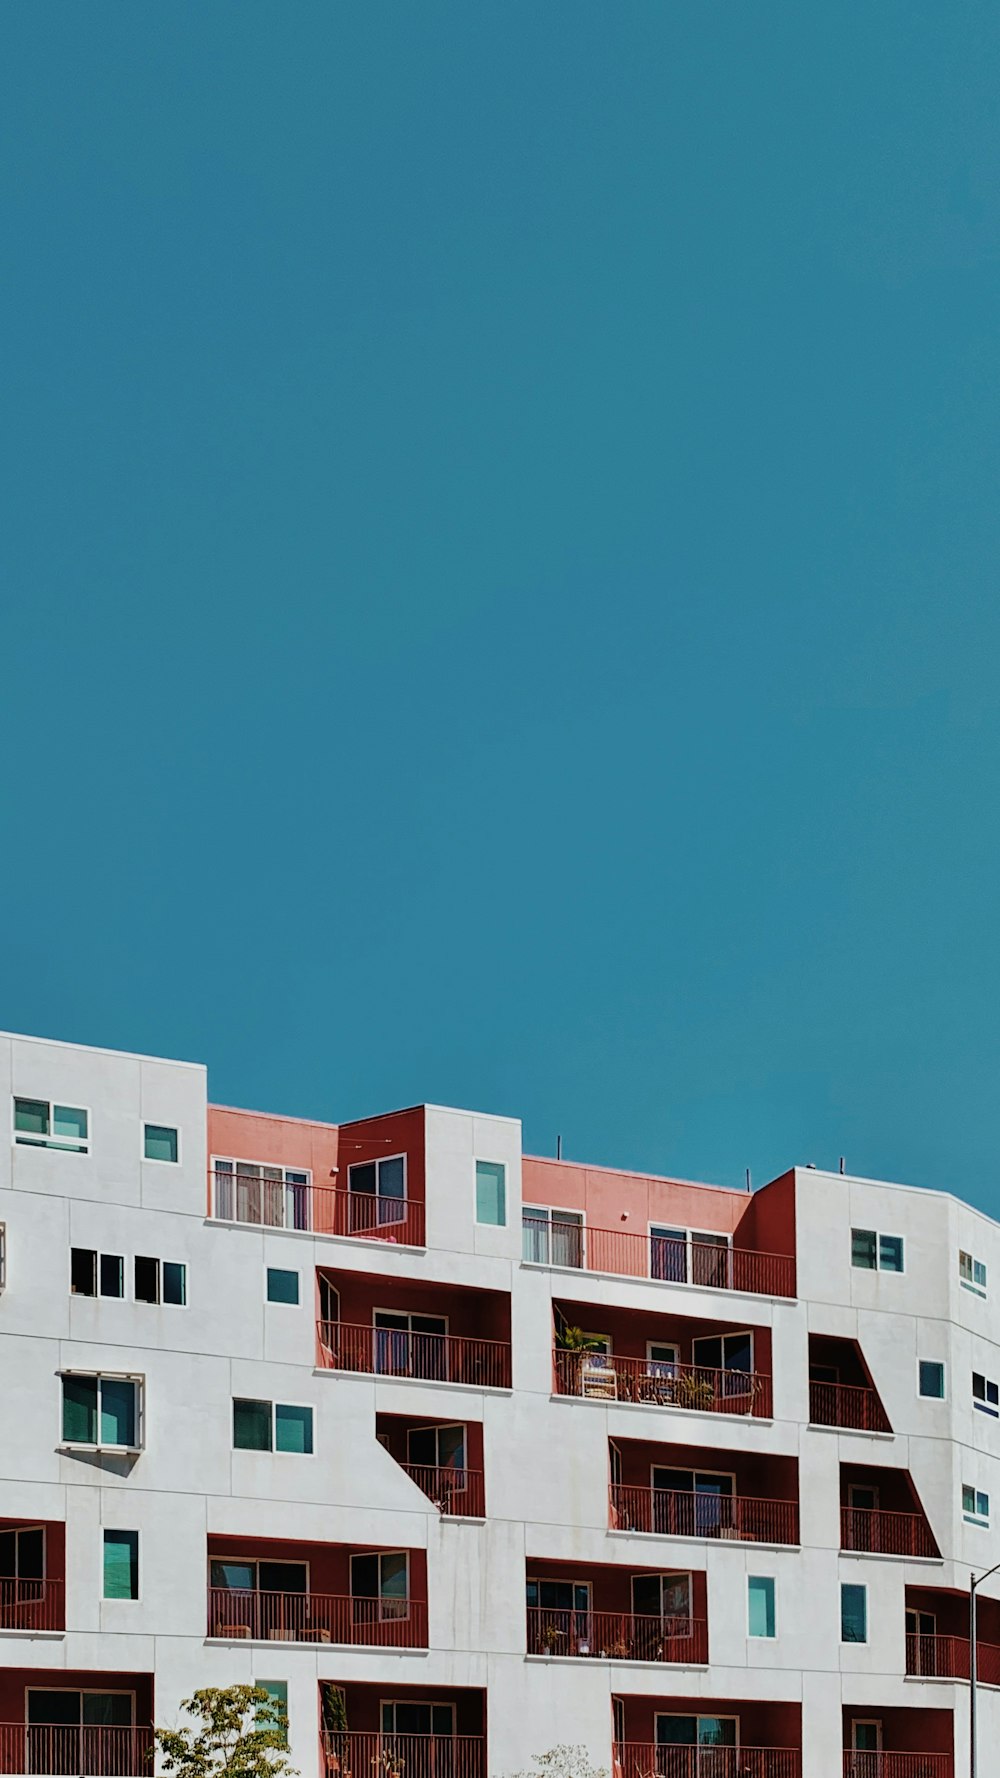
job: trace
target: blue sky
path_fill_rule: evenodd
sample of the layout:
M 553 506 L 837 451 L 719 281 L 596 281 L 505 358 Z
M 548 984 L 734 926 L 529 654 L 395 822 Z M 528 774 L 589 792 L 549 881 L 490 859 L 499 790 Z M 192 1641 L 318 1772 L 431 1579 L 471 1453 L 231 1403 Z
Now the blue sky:
M 737 1183 L 804 1161 L 948 1187 L 1000 1212 L 996 1105 L 1000 1052 L 998 606 L 1000 15 L 992 4 L 644 3 L 231 3 L 77 7 L 37 0 L 5 9 L 0 64 L 3 411 L 0 1024 L 27 1032 L 206 1060 L 216 1100 L 335 1119 L 426 1099 L 523 1115 L 528 1148 L 591 1160 Z

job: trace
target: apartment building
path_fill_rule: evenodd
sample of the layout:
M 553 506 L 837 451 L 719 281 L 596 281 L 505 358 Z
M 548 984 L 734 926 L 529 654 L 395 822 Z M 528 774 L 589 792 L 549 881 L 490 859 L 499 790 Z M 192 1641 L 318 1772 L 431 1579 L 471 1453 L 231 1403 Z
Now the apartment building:
M 0 1146 L 0 1361 L 8 1406 L 0 1469 L 0 1772 L 138 1778 L 151 1766 L 152 1725 L 178 1721 L 180 1700 L 200 1686 L 256 1681 L 287 1707 L 292 1764 L 310 1778 L 495 1778 L 559 1743 L 579 1743 L 612 1778 L 957 1778 L 969 1772 L 969 1577 L 1000 1561 L 1000 1357 L 990 1293 L 1000 1285 L 1000 1227 L 953 1196 L 796 1167 L 753 1194 L 524 1156 L 517 1121 L 426 1105 L 336 1126 L 209 1105 L 203 1067 L 19 1037 L 1 1037 L 0 1086 L 10 1134 Z M 1000 1586 L 987 1580 L 979 1596 L 978 1716 L 988 1772 L 1000 1741 Z

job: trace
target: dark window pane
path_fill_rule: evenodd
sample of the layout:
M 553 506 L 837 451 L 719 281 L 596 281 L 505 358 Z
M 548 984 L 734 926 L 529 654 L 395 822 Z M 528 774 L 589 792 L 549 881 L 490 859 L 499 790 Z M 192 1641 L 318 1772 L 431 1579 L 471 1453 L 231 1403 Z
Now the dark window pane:
M 374 1194 L 376 1189 L 376 1167 L 374 1163 L 352 1166 L 349 1170 L 349 1190 L 358 1192 Z
M 159 1302 L 159 1262 L 154 1258 L 136 1256 L 134 1266 L 135 1300 L 154 1304 Z
M 124 1294 L 123 1271 L 123 1256 L 102 1253 L 100 1257 L 100 1293 L 103 1297 L 122 1298 Z
M 269 1302 L 297 1305 L 299 1301 L 299 1274 L 295 1271 L 269 1267 L 267 1271 L 267 1298 Z
M 63 1376 L 63 1437 L 66 1442 L 72 1443 L 97 1444 L 97 1377 Z
M 168 1304 L 183 1306 L 186 1302 L 186 1265 L 176 1262 L 163 1262 L 163 1301 Z
M 96 1295 L 96 1251 L 73 1248 L 71 1252 L 71 1293 L 92 1296 Z
M 234 1398 L 233 1408 L 234 1422 L 234 1447 L 238 1449 L 271 1450 L 272 1407 L 270 1402 Z

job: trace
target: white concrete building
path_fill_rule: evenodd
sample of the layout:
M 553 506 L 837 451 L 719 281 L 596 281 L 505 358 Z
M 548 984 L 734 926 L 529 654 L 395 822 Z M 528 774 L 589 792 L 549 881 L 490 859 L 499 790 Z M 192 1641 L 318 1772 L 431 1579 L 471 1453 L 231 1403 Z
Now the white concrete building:
M 305 1778 L 479 1778 L 516 1771 L 556 1743 L 584 1743 L 594 1765 L 627 1778 L 962 1778 L 969 1772 L 969 1576 L 1000 1560 L 1000 1354 L 989 1293 L 1000 1286 L 1000 1227 L 951 1195 L 796 1169 L 752 1195 L 522 1156 L 517 1121 L 426 1106 L 338 1127 L 209 1107 L 203 1067 L 17 1037 L 0 1037 L 0 1087 L 10 1138 L 0 1145 L 0 1361 L 10 1403 L 0 1469 L 0 1772 L 136 1776 L 148 1768 L 151 1725 L 178 1721 L 180 1701 L 199 1686 L 258 1681 L 287 1702 L 291 1759 Z M 988 1581 L 979 1604 L 980 1770 L 995 1771 L 1000 1725 L 1000 1586 Z

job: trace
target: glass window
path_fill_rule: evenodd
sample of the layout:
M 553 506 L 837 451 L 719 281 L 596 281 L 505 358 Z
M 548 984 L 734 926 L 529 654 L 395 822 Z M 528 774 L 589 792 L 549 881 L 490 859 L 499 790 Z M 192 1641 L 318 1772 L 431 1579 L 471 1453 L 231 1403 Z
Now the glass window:
M 876 1269 L 877 1261 L 877 1239 L 875 1231 L 859 1229 L 852 1229 L 852 1266 L 864 1269 Z
M 84 1109 L 30 1099 L 14 1097 L 14 1121 L 15 1143 L 86 1153 L 88 1149 L 88 1112 Z
M 971 1291 L 984 1297 L 987 1293 L 987 1268 L 985 1263 L 977 1259 L 970 1253 L 959 1250 L 959 1271 L 961 1284 Z
M 988 1526 L 989 1518 L 989 1497 L 987 1493 L 978 1490 L 968 1485 L 962 1484 L 962 1504 L 963 1516 L 968 1522 Z
M 100 1293 L 102 1297 L 124 1298 L 124 1264 L 122 1255 L 101 1254 L 99 1263 Z
M 65 1443 L 97 1445 L 97 1415 L 98 1381 L 95 1376 L 64 1376 L 62 1380 L 63 1386 L 63 1410 L 62 1433 Z
M 1000 1393 L 997 1383 L 978 1373 L 972 1373 L 972 1389 L 974 1405 L 976 1409 L 993 1417 L 1000 1417 Z
M 844 1583 L 841 1587 L 841 1640 L 846 1643 L 867 1643 L 867 1589 L 864 1585 Z
M 478 1223 L 504 1227 L 506 1223 L 505 1190 L 505 1166 L 501 1163 L 476 1160 L 476 1219 Z
M 887 1235 L 879 1235 L 879 1269 L 883 1271 L 902 1273 L 904 1269 L 904 1246 L 902 1237 Z
M 138 1600 L 138 1531 L 104 1530 L 104 1598 Z
M 263 1451 L 270 1451 L 272 1440 L 272 1409 L 271 1402 L 243 1399 L 233 1399 L 233 1426 L 234 1448 Z
M 95 1251 L 72 1248 L 71 1253 L 71 1293 L 92 1297 L 96 1295 L 97 1256 Z
M 775 1580 L 771 1577 L 748 1576 L 748 1632 L 751 1637 L 773 1639 L 775 1635 Z
M 254 1685 L 268 1693 L 268 1704 L 259 1704 L 256 1714 L 256 1724 L 259 1729 L 276 1731 L 281 1737 L 281 1746 L 287 1746 L 288 1713 L 288 1687 L 286 1681 L 275 1681 L 255 1678 Z
M 303 1454 L 313 1454 L 313 1412 L 312 1407 L 277 1403 L 275 1407 L 275 1449 L 280 1452 Z
M 157 1304 L 160 1299 L 159 1261 L 153 1257 L 136 1256 L 134 1263 L 134 1293 L 136 1301 Z
M 179 1306 L 186 1305 L 186 1265 L 178 1262 L 163 1262 L 162 1273 L 163 1297 L 164 1303 Z
M 945 1399 L 945 1375 L 943 1362 L 919 1360 L 919 1392 L 921 1396 L 934 1399 Z
M 299 1275 L 296 1271 L 267 1267 L 267 1298 L 268 1302 L 295 1305 L 299 1304 Z
M 100 1442 L 104 1445 L 134 1447 L 136 1443 L 136 1388 L 132 1380 L 116 1378 L 102 1377 L 100 1381 Z
M 146 1123 L 144 1127 L 144 1155 L 147 1160 L 152 1160 L 176 1163 L 178 1159 L 179 1146 L 178 1141 L 178 1130 L 172 1127 Z
M 97 1375 L 83 1376 L 63 1375 L 63 1439 L 64 1443 L 136 1449 L 138 1442 L 138 1383 L 136 1379 Z

